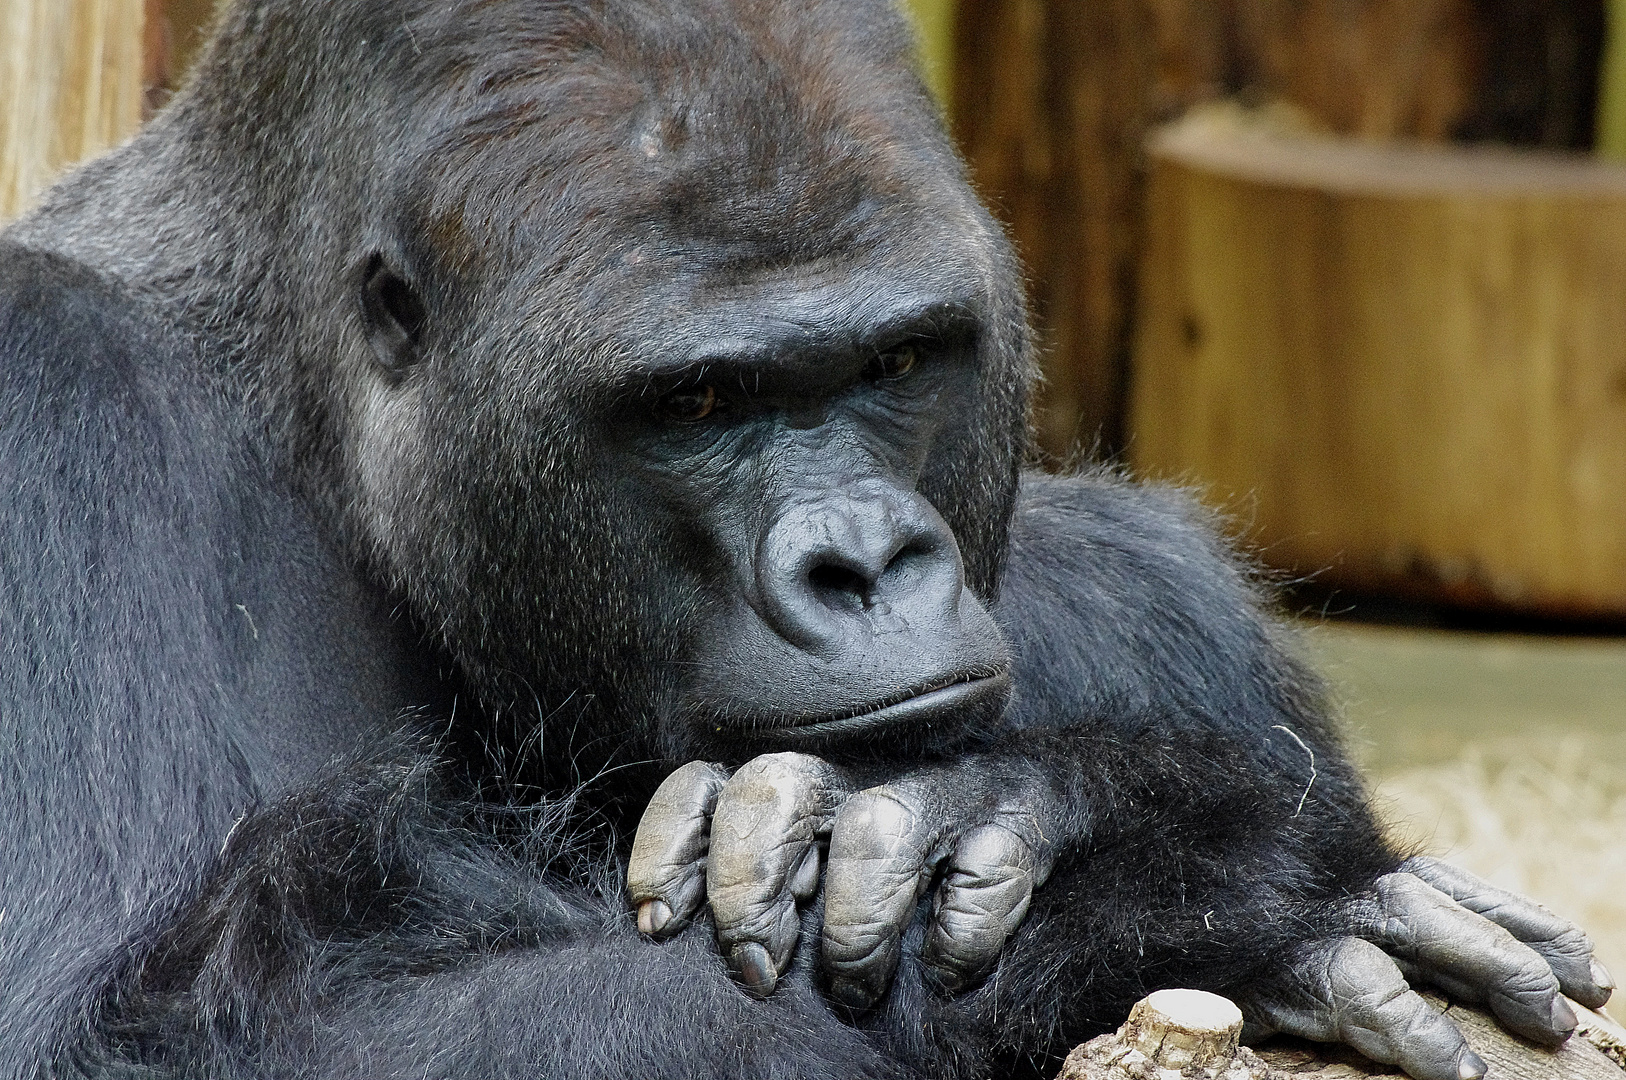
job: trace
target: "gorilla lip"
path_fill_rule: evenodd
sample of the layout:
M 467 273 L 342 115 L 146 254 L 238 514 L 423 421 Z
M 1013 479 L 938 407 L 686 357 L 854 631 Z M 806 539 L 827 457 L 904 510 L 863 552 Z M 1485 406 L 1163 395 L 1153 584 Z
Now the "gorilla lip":
M 988 674 L 968 674 L 959 676 L 949 682 L 934 684 L 925 689 L 909 691 L 906 696 L 862 711 L 797 719 L 775 725 L 767 730 L 767 734 L 798 741 L 867 733 L 889 727 L 930 722 L 948 713 L 976 710 L 1003 700 L 1009 694 L 1010 680 L 1008 669 Z

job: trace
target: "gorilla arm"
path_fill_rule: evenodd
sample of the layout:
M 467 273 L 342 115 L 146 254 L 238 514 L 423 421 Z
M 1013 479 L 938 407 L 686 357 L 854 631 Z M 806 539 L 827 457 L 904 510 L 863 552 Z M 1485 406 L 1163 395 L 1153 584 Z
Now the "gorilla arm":
M 779 754 L 741 769 L 740 787 L 788 790 L 778 825 L 739 827 L 745 802 L 723 773 L 705 774 L 717 806 L 706 860 L 705 798 L 657 797 L 635 849 L 628 886 L 635 901 L 673 904 L 666 935 L 683 925 L 708 894 L 719 937 L 744 982 L 764 993 L 794 950 L 794 902 L 812 893 L 805 866 L 821 839 L 829 843 L 820 959 L 833 996 L 860 1009 L 881 999 L 863 1025 L 889 1034 L 907 1058 L 983 1066 L 988 1060 L 1054 1052 L 1117 1023 L 1135 998 L 1162 985 L 1197 986 L 1229 994 L 1247 1006 L 1257 1033 L 1273 1028 L 1348 1043 L 1427 1080 L 1457 1080 L 1483 1071 L 1456 1031 L 1406 985 L 1409 977 L 1488 1004 L 1512 1029 L 1544 1043 L 1558 1043 L 1575 1023 L 1556 993 L 1601 1003 L 1610 984 L 1579 931 L 1527 901 L 1495 892 L 1429 859 L 1401 863 L 1382 840 L 1321 710 L 1315 686 L 1285 655 L 1235 564 L 1182 500 L 1108 479 L 1028 480 L 1014 531 L 1013 556 L 1000 611 L 1020 656 L 1011 730 L 985 751 L 904 771 L 860 793 L 819 759 Z M 658 841 L 682 834 L 690 866 Z M 924 989 L 975 988 L 950 1002 Z M 700 766 L 668 781 L 693 790 Z M 707 889 L 696 888 L 695 866 L 704 863 Z
M 738 992 L 703 938 L 662 949 L 640 939 L 620 908 L 606 863 L 574 858 L 563 805 L 496 812 L 497 822 L 447 796 L 425 758 L 404 747 L 318 776 L 308 787 L 242 820 L 204 893 L 174 919 L 134 989 L 121 994 L 115 1050 L 148 1066 L 185 1074 L 408 1077 L 557 1078 L 636 1075 L 905 1080 L 914 1075 L 841 1020 L 804 984 L 761 1004 Z

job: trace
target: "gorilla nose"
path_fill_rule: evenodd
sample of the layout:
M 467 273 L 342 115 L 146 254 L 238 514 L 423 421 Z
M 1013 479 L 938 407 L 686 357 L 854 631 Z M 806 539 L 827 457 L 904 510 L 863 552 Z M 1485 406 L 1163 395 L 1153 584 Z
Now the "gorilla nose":
M 764 617 L 777 633 L 803 650 L 819 655 L 849 646 L 853 633 L 879 634 L 905 632 L 934 636 L 957 629 L 964 570 L 952 532 L 933 507 L 916 493 L 878 484 L 801 502 L 780 515 L 764 535 L 758 553 L 757 576 Z

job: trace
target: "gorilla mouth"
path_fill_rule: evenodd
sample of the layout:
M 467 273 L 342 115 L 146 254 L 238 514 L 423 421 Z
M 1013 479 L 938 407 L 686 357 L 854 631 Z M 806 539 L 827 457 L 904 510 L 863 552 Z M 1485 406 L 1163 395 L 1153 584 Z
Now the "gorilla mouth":
M 905 726 L 929 726 L 947 717 L 957 715 L 981 715 L 991 712 L 1004 702 L 1010 691 L 1010 677 L 1007 668 L 990 673 L 963 673 L 948 679 L 916 687 L 882 700 L 839 713 L 794 718 L 775 725 L 765 733 L 778 738 L 798 742 L 872 733 L 883 729 Z

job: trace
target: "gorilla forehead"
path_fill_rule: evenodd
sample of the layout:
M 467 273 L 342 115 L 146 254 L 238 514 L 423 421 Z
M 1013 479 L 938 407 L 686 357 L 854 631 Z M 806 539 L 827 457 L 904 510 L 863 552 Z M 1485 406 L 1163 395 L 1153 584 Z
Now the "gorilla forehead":
M 418 152 L 397 161 L 396 211 L 415 221 L 429 261 L 455 263 L 464 288 L 483 278 L 479 304 L 528 316 L 492 330 L 507 338 L 476 350 L 542 380 L 594 373 L 623 382 L 646 376 L 648 366 L 702 362 L 721 349 L 767 354 L 861 346 L 890 326 L 934 312 L 978 319 L 1007 285 L 997 233 L 961 177 L 932 104 L 901 62 L 911 47 L 907 27 L 885 0 L 772 4 L 687 0 L 656 4 L 546 4 L 514 1 L 436 9 L 415 19 L 402 63 L 429 64 L 442 74 L 439 106 L 426 111 Z M 572 364 L 526 365 L 527 342 L 544 339 L 550 354 L 569 341 Z
M 909 49 L 908 30 L 887 3 L 840 0 L 785 5 L 697 0 L 652 4 L 586 5 L 511 1 L 438 9 L 409 23 L 414 48 L 402 61 L 437 68 L 444 99 L 427 112 L 420 154 L 400 163 L 446 240 L 459 232 L 489 253 L 492 241 L 510 241 L 519 260 L 534 266 L 538 247 L 559 259 L 622 256 L 632 249 L 650 264 L 749 274 L 905 239 L 925 215 L 970 224 L 981 215 L 959 177 L 930 102 L 898 61 Z M 946 236 L 920 237 L 917 242 L 939 247 Z

